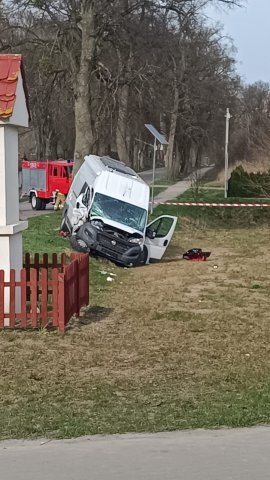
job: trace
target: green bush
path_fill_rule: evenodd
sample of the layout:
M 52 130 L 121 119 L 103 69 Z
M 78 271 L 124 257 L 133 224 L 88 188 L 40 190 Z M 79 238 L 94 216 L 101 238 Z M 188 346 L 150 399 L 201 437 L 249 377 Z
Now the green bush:
M 249 173 L 244 170 L 242 166 L 238 166 L 232 173 L 228 183 L 228 197 L 242 197 L 246 198 L 257 197 L 261 198 L 266 197 L 270 197 L 270 171 L 261 173 L 260 172 L 254 173 Z

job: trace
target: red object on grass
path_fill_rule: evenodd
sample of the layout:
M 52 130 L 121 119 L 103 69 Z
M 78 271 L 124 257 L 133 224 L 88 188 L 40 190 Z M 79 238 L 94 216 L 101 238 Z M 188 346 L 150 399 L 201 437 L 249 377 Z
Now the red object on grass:
M 183 259 L 195 261 L 206 261 L 206 260 L 211 254 L 211 252 L 204 252 L 200 249 L 197 249 L 196 248 L 189 250 L 183 254 Z

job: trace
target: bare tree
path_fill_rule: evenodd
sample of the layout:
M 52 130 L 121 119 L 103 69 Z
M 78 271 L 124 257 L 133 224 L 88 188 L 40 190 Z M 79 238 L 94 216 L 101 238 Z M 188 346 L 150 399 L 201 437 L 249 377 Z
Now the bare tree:
M 159 123 L 161 117 L 164 133 L 169 134 L 169 146 L 166 156 L 170 178 L 189 169 L 192 150 L 199 159 L 204 148 L 210 148 L 210 136 L 219 138 L 214 113 L 218 103 L 218 94 L 222 99 L 217 111 L 223 107 L 223 98 L 232 98 L 235 79 L 228 53 L 221 48 L 218 35 L 214 38 L 200 21 L 201 8 L 215 0 L 64 0 L 60 2 L 56 0 L 15 0 L 6 2 L 6 9 L 15 12 L 10 22 L 5 11 L 0 11 L 0 49 L 23 52 L 26 58 L 33 114 L 33 127 L 36 139 L 38 157 L 54 156 L 64 153 L 70 155 L 74 147 L 75 173 L 88 153 L 111 153 L 141 169 L 151 156 L 144 127 L 145 122 Z M 215 4 L 238 5 L 237 1 L 216 0 Z M 215 93 L 213 101 L 207 89 L 207 85 Z

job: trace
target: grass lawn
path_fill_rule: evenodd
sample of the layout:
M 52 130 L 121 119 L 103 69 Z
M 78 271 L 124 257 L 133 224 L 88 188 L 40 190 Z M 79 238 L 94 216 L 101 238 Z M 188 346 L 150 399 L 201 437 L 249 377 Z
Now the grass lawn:
M 219 218 L 219 228 L 211 228 L 211 213 L 198 217 L 194 208 L 194 214 L 183 219 L 165 260 L 161 263 L 130 270 L 118 269 L 109 263 L 91 259 L 91 307 L 81 322 L 62 335 L 55 332 L 1 332 L 0 337 L 0 438 L 40 437 L 71 437 L 85 434 L 160 431 L 200 427 L 245 426 L 270 422 L 270 351 L 269 311 L 270 307 L 269 250 L 269 229 L 259 223 L 251 228 L 244 224 L 225 227 L 224 218 Z M 29 229 L 24 236 L 25 250 L 58 251 L 68 248 L 68 242 L 56 236 L 59 217 L 53 215 L 31 220 Z M 213 252 L 208 262 L 188 262 L 181 259 L 182 252 L 194 246 Z M 105 269 L 116 272 L 115 281 L 109 285 L 99 271 Z M 174 213 L 174 208 L 165 207 L 168 213 Z

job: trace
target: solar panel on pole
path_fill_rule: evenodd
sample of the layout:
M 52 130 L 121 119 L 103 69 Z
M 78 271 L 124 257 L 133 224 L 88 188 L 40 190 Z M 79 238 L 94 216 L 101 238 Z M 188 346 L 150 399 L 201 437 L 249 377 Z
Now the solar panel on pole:
M 149 124 L 145 124 L 145 126 L 150 132 L 158 141 L 160 144 L 164 145 L 168 145 L 168 143 L 166 139 L 165 140 L 165 136 L 158 132 L 156 128 L 153 125 Z

